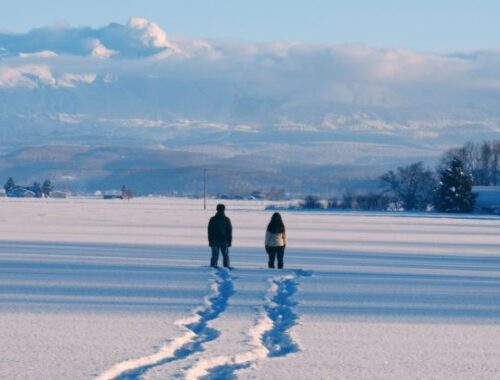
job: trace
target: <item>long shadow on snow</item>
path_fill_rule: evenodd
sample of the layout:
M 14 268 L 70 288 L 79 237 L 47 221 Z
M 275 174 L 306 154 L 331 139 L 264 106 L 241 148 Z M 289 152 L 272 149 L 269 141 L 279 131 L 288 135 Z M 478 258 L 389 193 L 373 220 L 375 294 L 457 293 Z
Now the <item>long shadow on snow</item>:
M 218 318 L 220 314 L 226 310 L 229 298 L 234 294 L 234 289 L 231 277 L 227 271 L 219 268 L 216 272 L 217 293 L 208 299 L 209 302 L 207 306 L 195 312 L 201 317 L 198 321 L 184 326 L 193 332 L 196 336 L 193 341 L 186 344 L 175 351 L 172 357 L 163 360 L 151 365 L 142 366 L 126 372 L 115 378 L 118 380 L 127 380 L 138 379 L 146 372 L 152 368 L 163 365 L 167 363 L 183 359 L 187 357 L 203 350 L 203 344 L 217 339 L 221 334 L 218 330 L 208 327 L 208 322 Z

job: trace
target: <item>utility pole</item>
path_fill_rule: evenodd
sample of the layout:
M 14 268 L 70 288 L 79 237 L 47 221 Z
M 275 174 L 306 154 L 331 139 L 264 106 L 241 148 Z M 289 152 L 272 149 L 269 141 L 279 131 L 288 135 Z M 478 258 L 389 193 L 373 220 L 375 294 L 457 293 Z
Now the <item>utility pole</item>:
M 205 167 L 204 170 L 204 210 L 206 210 L 206 205 L 207 207 L 206 202 L 206 173 L 207 171 Z

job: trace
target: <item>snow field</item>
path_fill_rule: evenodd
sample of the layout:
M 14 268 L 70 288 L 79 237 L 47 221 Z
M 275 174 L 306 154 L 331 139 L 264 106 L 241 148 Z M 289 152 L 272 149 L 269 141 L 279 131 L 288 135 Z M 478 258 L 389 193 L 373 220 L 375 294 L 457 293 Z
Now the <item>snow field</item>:
M 37 378 L 79 379 L 98 378 L 274 379 L 399 378 L 495 378 L 500 369 L 500 219 L 325 213 L 283 212 L 289 235 L 284 271 L 267 269 L 263 245 L 264 231 L 271 214 L 261 202 L 227 202 L 227 214 L 233 221 L 235 240 L 230 252 L 235 271 L 207 269 L 209 253 L 206 241 L 206 225 L 216 202 L 210 200 L 208 211 L 203 211 L 199 200 L 151 199 L 126 202 L 77 199 L 61 200 L 0 200 L 0 336 L 3 343 L 0 347 L 0 377 L 12 379 Z

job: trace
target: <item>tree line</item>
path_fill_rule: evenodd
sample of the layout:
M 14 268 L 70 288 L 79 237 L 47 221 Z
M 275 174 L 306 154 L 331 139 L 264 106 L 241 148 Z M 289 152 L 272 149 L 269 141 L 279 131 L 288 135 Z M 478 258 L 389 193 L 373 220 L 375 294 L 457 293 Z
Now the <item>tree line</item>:
M 400 167 L 395 171 L 389 171 L 380 178 L 383 193 L 390 196 L 400 209 L 414 211 L 428 211 L 435 210 L 443 212 L 452 212 L 465 213 L 474 211 L 475 195 L 472 191 L 473 181 L 473 176 L 465 170 L 465 165 L 461 158 L 449 155 L 440 165 L 436 173 L 424 167 L 421 161 L 404 167 Z
M 380 191 L 360 194 L 347 192 L 340 198 L 333 198 L 324 203 L 318 197 L 308 196 L 297 207 L 309 209 L 321 208 L 344 209 L 354 209 L 380 211 L 394 210 L 419 211 L 432 211 L 466 213 L 474 211 L 476 194 L 472 192 L 472 186 L 494 186 L 500 184 L 500 140 L 477 143 L 468 142 L 461 147 L 448 149 L 443 155 L 436 169 L 432 170 L 424 166 L 423 162 L 417 162 L 388 171 L 379 178 L 380 186 Z
M 4 186 L 4 189 L 7 196 L 22 196 L 18 193 L 22 192 L 29 191 L 33 193 L 34 197 L 40 198 L 43 197 L 49 197 L 52 192 L 54 188 L 50 180 L 46 179 L 41 185 L 38 181 L 34 181 L 31 186 L 21 186 L 17 185 L 12 177 L 9 177 L 7 181 Z
M 486 141 L 481 144 L 476 144 L 472 142 L 468 142 L 461 147 L 449 149 L 442 158 L 445 162 L 457 157 L 464 165 L 464 169 L 466 173 L 472 176 L 474 185 L 479 186 L 495 186 L 500 185 L 500 140 Z

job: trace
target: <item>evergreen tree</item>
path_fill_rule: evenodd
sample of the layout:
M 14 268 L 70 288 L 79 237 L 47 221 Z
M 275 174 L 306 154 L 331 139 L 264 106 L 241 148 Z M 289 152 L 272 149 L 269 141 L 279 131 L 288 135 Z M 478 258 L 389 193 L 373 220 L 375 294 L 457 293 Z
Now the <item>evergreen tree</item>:
M 43 182 L 41 190 L 42 192 L 42 193 L 45 197 L 49 197 L 51 192 L 54 190 L 53 185 L 52 185 L 50 180 L 48 179 L 47 179 Z
M 436 200 L 435 204 L 437 209 L 442 212 L 450 212 L 463 213 L 472 212 L 474 208 L 475 200 L 476 195 L 472 191 L 472 176 L 465 174 L 463 162 L 458 157 L 453 157 L 445 168 L 441 170 L 440 177 L 440 182 L 436 192 Z
M 14 181 L 12 177 L 9 177 L 7 181 L 4 186 L 4 188 L 7 194 L 14 189 L 15 185 L 16 186 Z
M 35 181 L 30 189 L 32 191 L 35 193 L 35 197 L 40 198 L 42 197 L 42 189 L 39 182 Z

